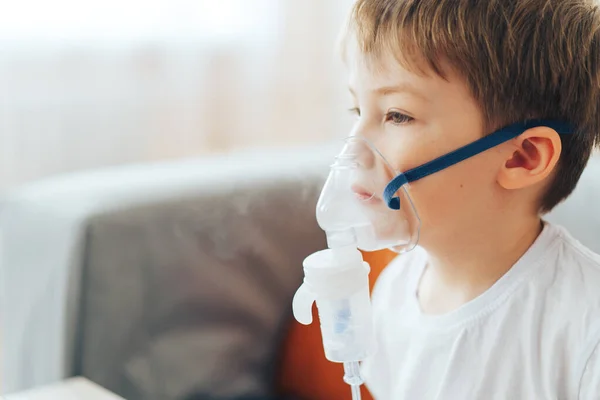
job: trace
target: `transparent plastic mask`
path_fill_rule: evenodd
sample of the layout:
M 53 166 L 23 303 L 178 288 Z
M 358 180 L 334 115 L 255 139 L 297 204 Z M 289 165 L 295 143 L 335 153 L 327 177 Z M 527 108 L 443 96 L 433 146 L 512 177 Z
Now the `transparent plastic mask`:
M 394 195 L 395 201 L 399 203 L 397 209 L 390 208 L 383 198 L 383 194 L 387 185 L 397 174 L 383 155 L 366 139 L 359 136 L 353 136 L 346 139 L 344 146 L 331 167 L 330 174 L 322 190 L 317 206 L 317 220 L 321 228 L 326 232 L 329 247 L 334 248 L 353 245 L 362 250 L 371 251 L 389 248 L 397 252 L 409 251 L 417 244 L 419 236 L 420 221 L 410 196 L 408 184 L 401 187 Z

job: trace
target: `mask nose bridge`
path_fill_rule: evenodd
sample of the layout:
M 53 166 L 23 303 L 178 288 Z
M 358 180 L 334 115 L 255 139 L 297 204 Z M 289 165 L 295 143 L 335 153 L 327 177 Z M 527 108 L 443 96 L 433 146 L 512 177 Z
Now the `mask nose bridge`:
M 360 167 L 367 169 L 372 169 L 377 167 L 377 157 L 380 156 L 379 150 L 381 135 L 375 133 L 365 125 L 358 122 L 352 130 L 348 139 L 354 148 L 356 160 Z
M 347 140 L 344 148 L 338 157 L 349 159 L 354 163 L 359 170 L 367 170 L 375 168 L 376 163 L 375 152 L 371 147 L 370 143 L 360 136 L 350 136 Z

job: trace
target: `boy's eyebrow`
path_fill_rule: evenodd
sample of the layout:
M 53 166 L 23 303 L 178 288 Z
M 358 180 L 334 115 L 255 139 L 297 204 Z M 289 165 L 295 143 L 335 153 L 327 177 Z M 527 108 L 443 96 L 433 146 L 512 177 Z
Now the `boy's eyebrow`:
M 398 93 L 408 93 L 425 101 L 430 101 L 428 98 L 417 90 L 410 84 L 403 83 L 397 85 L 387 86 L 383 86 L 373 90 L 372 92 L 380 95 L 385 96 Z M 355 92 L 352 86 L 349 86 L 349 90 L 352 95 L 356 98 Z

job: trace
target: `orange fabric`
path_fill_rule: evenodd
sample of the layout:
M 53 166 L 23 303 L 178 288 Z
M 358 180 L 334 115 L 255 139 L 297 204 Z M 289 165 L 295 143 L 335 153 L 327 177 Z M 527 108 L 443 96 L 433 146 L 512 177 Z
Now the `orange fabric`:
M 313 307 L 314 323 L 308 326 L 304 326 L 294 321 L 290 329 L 282 350 L 282 356 L 278 379 L 279 391 L 283 394 L 292 394 L 308 400 L 327 400 L 349 398 L 350 392 L 348 385 L 343 382 L 343 366 L 325 359 L 316 307 Z M 371 265 L 370 282 L 371 290 L 380 273 L 384 268 L 397 254 L 387 250 L 369 253 L 363 252 L 363 258 Z M 372 400 L 372 397 L 363 385 L 362 392 L 364 400 Z

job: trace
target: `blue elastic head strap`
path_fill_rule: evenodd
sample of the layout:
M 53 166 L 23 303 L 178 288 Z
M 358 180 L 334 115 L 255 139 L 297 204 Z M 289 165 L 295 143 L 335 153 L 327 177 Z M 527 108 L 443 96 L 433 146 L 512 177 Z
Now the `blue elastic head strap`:
M 541 126 L 552 128 L 559 134 L 571 134 L 576 132 L 571 125 L 565 122 L 549 120 L 531 120 L 525 122 L 513 124 L 500 129 L 471 143 L 422 165 L 400 174 L 388 183 L 383 193 L 383 197 L 389 208 L 397 210 L 400 209 L 400 199 L 393 195 L 404 185 L 440 171 L 503 143 L 516 137 L 529 129 Z

